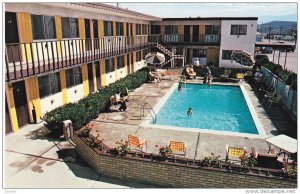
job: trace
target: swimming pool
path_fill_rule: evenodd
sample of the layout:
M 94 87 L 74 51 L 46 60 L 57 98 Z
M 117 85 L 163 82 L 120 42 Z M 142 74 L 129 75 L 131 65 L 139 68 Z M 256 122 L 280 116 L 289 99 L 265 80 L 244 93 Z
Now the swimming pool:
M 209 86 L 201 84 L 187 84 L 182 86 L 182 90 L 180 93 L 175 86 L 173 90 L 162 106 L 160 107 L 156 117 L 156 122 L 152 125 L 167 126 L 172 126 L 184 128 L 202 129 L 216 131 L 220 131 L 253 134 L 259 134 L 256 125 L 250 112 L 242 90 L 239 86 L 229 86 L 213 85 Z M 187 114 L 188 107 L 192 107 L 193 113 L 190 118 Z

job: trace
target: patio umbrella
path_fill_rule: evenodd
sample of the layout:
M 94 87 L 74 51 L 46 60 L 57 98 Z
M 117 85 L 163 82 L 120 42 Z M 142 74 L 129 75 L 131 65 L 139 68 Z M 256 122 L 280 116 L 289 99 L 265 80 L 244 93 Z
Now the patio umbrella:
M 152 53 L 148 53 L 145 57 L 146 62 L 150 64 L 155 64 L 153 65 L 162 64 L 164 61 L 165 63 L 165 56 L 163 54 L 156 52 L 150 52 Z
M 250 66 L 254 65 L 255 61 L 252 55 L 249 53 L 243 50 L 237 50 L 233 51 L 233 52 L 231 56 L 231 59 L 242 65 L 246 66 Z

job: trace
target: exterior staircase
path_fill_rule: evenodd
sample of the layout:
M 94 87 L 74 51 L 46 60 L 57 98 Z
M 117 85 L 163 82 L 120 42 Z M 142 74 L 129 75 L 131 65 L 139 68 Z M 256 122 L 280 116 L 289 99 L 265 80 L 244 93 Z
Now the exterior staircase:
M 174 65 L 174 59 L 183 59 L 183 55 L 176 55 L 176 54 L 172 52 L 172 48 L 173 46 L 166 44 L 168 43 L 163 42 L 159 43 L 160 42 L 157 42 L 156 47 L 157 48 L 162 52 L 164 53 L 166 59 L 164 63 L 161 65 L 165 65 L 171 63 L 171 67 L 175 66 Z

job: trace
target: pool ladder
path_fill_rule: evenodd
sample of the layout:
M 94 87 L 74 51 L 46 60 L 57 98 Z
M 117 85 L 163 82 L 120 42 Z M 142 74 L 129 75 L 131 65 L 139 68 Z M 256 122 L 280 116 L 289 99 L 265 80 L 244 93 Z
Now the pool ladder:
M 145 103 L 141 106 L 140 111 L 140 119 L 142 119 L 142 116 L 145 116 L 145 109 L 148 110 L 148 111 L 152 118 L 153 124 L 157 123 L 156 122 L 156 116 L 155 112 L 149 103 Z

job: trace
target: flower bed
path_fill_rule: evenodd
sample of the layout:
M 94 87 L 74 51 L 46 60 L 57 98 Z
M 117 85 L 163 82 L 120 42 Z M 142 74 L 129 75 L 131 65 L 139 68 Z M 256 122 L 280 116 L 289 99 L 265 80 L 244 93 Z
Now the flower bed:
M 175 158 L 172 156 L 166 156 L 159 154 L 136 152 L 127 150 L 126 153 L 120 152 L 115 148 L 110 148 L 103 144 L 103 149 L 91 147 L 88 138 L 82 137 L 79 131 L 75 132 L 74 141 L 76 145 L 76 149 L 81 156 L 94 168 L 100 173 L 105 175 L 124 180 L 128 180 L 142 182 L 161 186 L 174 187 L 222 187 L 219 181 L 220 181 L 225 177 L 233 176 L 230 178 L 241 184 L 225 185 L 222 186 L 234 188 L 242 187 L 296 187 L 296 177 L 290 177 L 281 170 L 243 166 L 218 160 L 220 157 L 212 155 L 201 160 L 197 160 L 185 158 Z M 166 176 L 172 179 L 171 177 L 175 177 L 180 180 L 178 185 L 174 185 L 172 181 L 168 182 L 164 182 Z M 204 186 L 200 184 L 198 178 L 199 178 L 208 184 Z M 136 177 L 127 177 L 130 172 L 135 173 Z M 184 182 L 184 177 L 186 178 L 190 176 L 189 182 Z M 207 183 L 207 181 L 216 181 L 217 182 L 215 186 L 212 182 Z M 157 176 L 151 175 L 152 170 L 156 173 Z M 146 177 L 148 173 L 150 177 L 143 178 L 143 173 Z M 210 177 L 208 179 L 204 178 L 204 174 Z M 250 181 L 249 185 L 245 186 L 244 184 Z M 237 178 L 241 176 L 245 177 L 243 179 Z M 183 178 L 179 177 L 179 173 Z M 149 172 L 146 172 L 147 168 Z

